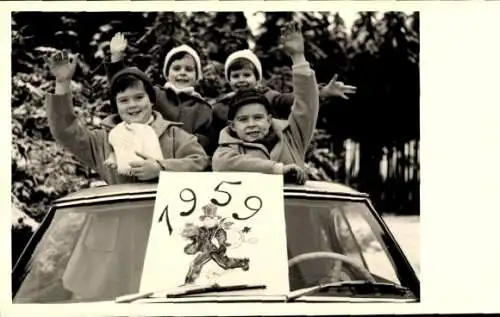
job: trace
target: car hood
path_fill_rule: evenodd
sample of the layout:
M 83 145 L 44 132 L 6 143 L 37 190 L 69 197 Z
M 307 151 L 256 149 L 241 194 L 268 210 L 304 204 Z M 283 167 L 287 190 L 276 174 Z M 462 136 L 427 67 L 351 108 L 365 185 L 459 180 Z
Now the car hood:
M 286 295 L 280 295 L 215 295 L 212 294 L 208 295 L 189 296 L 174 298 L 156 297 L 138 300 L 133 302 L 133 304 L 142 304 L 155 303 L 174 304 L 177 306 L 180 304 L 191 304 L 198 303 L 202 304 L 207 303 L 240 303 L 244 302 L 249 303 L 263 303 L 271 305 L 278 304 L 282 304 L 286 302 Z M 328 296 L 304 296 L 286 304 L 291 306 L 295 303 L 414 303 L 419 301 L 415 299 L 401 298 L 402 299 L 392 298 L 366 297 L 352 297 Z M 115 304 L 115 301 L 101 301 L 89 303 L 89 305 L 104 305 Z
M 212 292 L 200 294 L 185 295 L 177 297 L 167 297 L 166 292 L 157 292 L 149 298 L 139 299 L 132 302 L 134 303 L 170 303 L 174 304 L 191 303 L 235 303 L 239 302 L 276 304 L 285 303 L 287 299 L 286 295 L 269 294 L 264 290 L 238 290 L 240 291 L 220 292 Z M 371 302 L 390 303 L 402 303 L 415 302 L 416 300 L 412 298 L 383 297 L 377 296 L 370 297 L 366 295 L 362 297 L 336 296 L 324 296 L 306 295 L 294 300 L 294 302 L 311 303 L 317 302 L 320 303 L 367 303 Z
M 249 303 L 265 303 L 270 305 L 277 304 L 282 304 L 286 302 L 286 296 L 256 296 L 219 295 L 217 296 L 193 296 L 178 298 L 152 298 L 139 300 L 133 303 L 167 303 L 178 304 L 187 303 L 191 304 L 196 303 L 240 303 L 244 302 Z M 377 303 L 405 303 L 418 302 L 414 299 L 400 299 L 380 298 L 372 297 L 374 298 L 336 297 L 314 296 L 309 296 L 297 299 L 294 302 L 286 304 L 301 303 Z

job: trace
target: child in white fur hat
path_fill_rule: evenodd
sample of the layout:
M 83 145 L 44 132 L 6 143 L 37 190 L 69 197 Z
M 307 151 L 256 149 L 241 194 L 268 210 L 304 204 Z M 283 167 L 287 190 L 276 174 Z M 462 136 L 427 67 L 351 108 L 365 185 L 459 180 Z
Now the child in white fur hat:
M 264 94 L 269 103 L 274 116 L 279 119 L 287 119 L 294 101 L 294 97 L 293 93 L 280 93 L 267 87 L 261 86 L 263 75 L 262 66 L 258 57 L 249 49 L 235 51 L 226 59 L 225 66 L 225 76 L 227 81 L 233 91 L 220 97 L 213 105 L 213 121 L 212 123 L 214 131 L 212 138 L 218 140 L 220 131 L 227 125 L 227 117 L 229 107 L 236 92 L 244 89 L 257 88 Z M 347 94 L 355 93 L 357 87 L 346 85 L 336 80 L 335 75 L 327 86 L 320 87 L 319 91 L 320 97 L 333 97 L 337 96 L 348 100 Z
M 199 142 L 210 156 L 217 144 L 210 144 L 210 136 L 212 116 L 212 109 L 209 103 L 199 94 L 194 89 L 195 83 L 203 77 L 200 57 L 196 51 L 191 47 L 187 45 L 180 45 L 170 50 L 165 58 L 163 68 L 163 74 L 166 82 L 163 86 L 155 85 L 154 88 L 156 95 L 156 110 L 160 112 L 164 118 L 170 121 L 181 122 L 184 130 L 197 136 Z M 111 62 L 106 64 L 108 78 L 112 78 L 114 74 L 125 67 L 123 61 L 125 52 L 127 45 L 127 41 L 121 33 L 117 33 L 112 39 L 110 43 Z

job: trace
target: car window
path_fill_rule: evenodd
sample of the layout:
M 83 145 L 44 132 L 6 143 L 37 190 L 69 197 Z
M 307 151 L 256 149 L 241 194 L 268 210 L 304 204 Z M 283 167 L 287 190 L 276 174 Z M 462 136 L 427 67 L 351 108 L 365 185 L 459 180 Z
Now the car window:
M 355 267 L 343 262 L 340 267 L 338 262 L 334 257 L 336 253 L 347 257 L 351 260 L 368 269 L 375 278 L 380 281 L 390 281 L 399 283 L 393 266 L 386 251 L 387 247 L 379 242 L 376 236 L 380 234 L 380 229 L 375 221 L 369 222 L 365 219 L 373 218 L 368 207 L 364 202 L 333 199 L 303 199 L 295 198 L 286 201 L 286 216 L 288 255 L 289 259 L 299 258 L 303 259 L 289 268 L 290 284 L 292 290 L 310 286 L 323 282 L 330 282 L 340 280 L 365 280 L 363 276 Z
M 365 261 L 361 247 L 356 239 L 351 226 L 342 210 L 342 209 L 338 207 L 333 207 L 330 213 L 332 218 L 334 218 L 335 228 L 335 233 L 337 238 L 342 245 L 344 253 L 355 260 L 359 263 L 366 267 Z
M 14 303 L 33 303 L 105 300 L 128 293 L 138 292 L 139 284 L 154 204 L 154 200 L 144 200 L 91 205 L 57 209 L 51 224 L 33 252 L 27 273 L 14 299 Z M 128 265 L 116 265 L 119 261 Z M 120 270 L 115 267 L 125 268 Z
M 376 230 L 374 230 L 375 223 L 373 218 L 362 212 L 361 204 L 347 204 L 342 207 L 343 211 L 342 214 L 344 219 L 343 223 L 344 225 L 342 229 L 343 235 L 349 235 L 349 252 L 362 264 L 372 273 L 389 281 L 399 283 L 395 270 L 389 256 L 381 242 L 383 240 L 377 238 Z M 372 218 L 372 223 L 366 220 Z
M 86 220 L 87 214 L 83 213 L 68 212 L 56 212 L 50 226 L 34 251 L 31 258 L 31 262 L 28 269 L 29 270 L 14 300 L 15 303 L 51 302 L 64 299 L 71 295 L 62 285 L 60 278 L 62 275 Z

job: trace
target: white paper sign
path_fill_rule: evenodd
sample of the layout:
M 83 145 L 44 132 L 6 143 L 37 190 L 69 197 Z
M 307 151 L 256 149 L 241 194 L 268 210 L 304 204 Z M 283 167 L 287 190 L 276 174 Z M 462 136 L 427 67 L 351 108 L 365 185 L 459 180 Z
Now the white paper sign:
M 152 224 L 141 282 L 140 292 L 145 292 L 172 289 L 181 286 L 195 286 L 216 283 L 221 285 L 234 284 L 266 284 L 265 294 L 283 294 L 289 291 L 286 236 L 283 191 L 283 181 L 281 176 L 239 172 L 223 173 L 175 173 L 161 172 Z

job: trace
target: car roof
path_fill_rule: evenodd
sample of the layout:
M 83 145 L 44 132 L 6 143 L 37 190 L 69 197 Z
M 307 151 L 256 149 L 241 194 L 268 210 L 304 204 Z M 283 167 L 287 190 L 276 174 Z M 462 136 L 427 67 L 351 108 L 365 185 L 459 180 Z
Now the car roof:
M 110 202 L 116 197 L 124 196 L 145 195 L 155 195 L 158 183 L 130 183 L 128 184 L 122 184 L 98 186 L 84 189 L 71 193 L 55 201 L 55 204 L 98 198 L 102 199 L 109 198 Z M 318 181 L 307 181 L 305 185 L 293 185 L 285 184 L 284 189 L 284 193 L 294 193 L 327 194 L 352 197 L 367 197 L 368 195 L 343 184 L 334 182 Z

